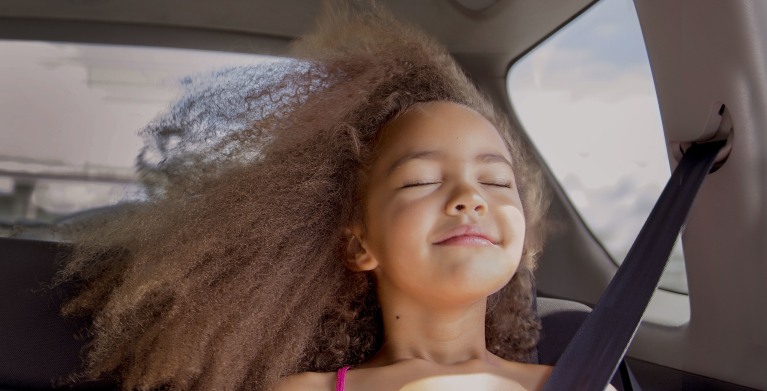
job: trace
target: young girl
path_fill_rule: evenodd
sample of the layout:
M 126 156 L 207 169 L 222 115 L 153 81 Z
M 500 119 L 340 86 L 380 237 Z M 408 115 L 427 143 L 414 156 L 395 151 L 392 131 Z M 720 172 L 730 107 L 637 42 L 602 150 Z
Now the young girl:
M 541 243 L 541 217 L 545 208 L 539 177 L 507 121 L 469 81 L 444 48 L 414 29 L 402 26 L 376 7 L 328 12 L 317 32 L 298 41 L 293 49 L 298 61 L 221 72 L 212 82 L 188 84 L 189 93 L 145 131 L 149 141 L 138 161 L 148 200 L 101 224 L 91 222 L 74 235 L 77 247 L 61 278 L 80 281 L 82 291 L 65 306 L 64 313 L 92 315 L 86 376 L 116 375 L 125 389 L 218 390 L 257 390 L 540 389 L 550 368 L 529 364 L 540 327 L 532 309 L 532 272 Z
M 361 219 L 352 223 L 348 268 L 373 275 L 383 322 L 383 343 L 375 355 L 350 371 L 344 366 L 337 375 L 309 373 L 291 378 L 282 385 L 282 390 L 332 390 L 335 382 L 337 389 L 366 390 L 429 389 L 483 389 L 494 390 L 539 389 L 549 368 L 504 360 L 487 350 L 485 322 L 488 297 L 502 289 L 514 276 L 522 256 L 525 233 L 525 218 L 515 179 L 513 159 L 497 128 L 478 112 L 460 103 L 439 100 L 416 103 L 380 130 L 372 162 L 365 172 Z

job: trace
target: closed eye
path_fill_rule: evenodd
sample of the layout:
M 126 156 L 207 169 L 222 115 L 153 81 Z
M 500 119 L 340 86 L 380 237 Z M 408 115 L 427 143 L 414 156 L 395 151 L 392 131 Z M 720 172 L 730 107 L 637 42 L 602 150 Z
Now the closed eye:
M 418 181 L 414 181 L 405 183 L 401 188 L 409 188 L 423 186 L 434 185 L 442 183 L 440 181 L 428 180 L 420 180 Z
M 483 185 L 496 187 L 507 188 L 512 188 L 512 182 L 510 181 L 492 181 L 488 182 L 479 182 Z

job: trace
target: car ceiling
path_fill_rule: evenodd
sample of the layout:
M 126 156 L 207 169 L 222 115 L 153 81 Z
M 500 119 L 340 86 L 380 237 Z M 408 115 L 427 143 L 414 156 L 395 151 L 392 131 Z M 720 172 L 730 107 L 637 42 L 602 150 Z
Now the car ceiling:
M 154 0 L 122 1 L 114 0 L 73 0 L 52 2 L 43 0 L 10 0 L 0 3 L 0 33 L 3 38 L 64 40 L 84 38 L 96 42 L 115 42 L 162 46 L 167 45 L 243 51 L 253 51 L 253 44 L 237 39 L 224 48 L 219 44 L 212 46 L 208 38 L 197 42 L 187 39 L 183 42 L 170 42 L 161 33 L 152 35 L 141 34 L 139 30 L 157 28 L 170 34 L 170 30 L 194 30 L 229 36 L 269 38 L 285 42 L 304 33 L 311 27 L 322 6 L 322 1 L 310 0 L 224 0 L 220 1 Z M 387 0 L 379 2 L 400 18 L 418 25 L 447 45 L 453 53 L 463 56 L 480 55 L 493 57 L 494 74 L 505 77 L 506 68 L 515 59 L 588 6 L 594 0 L 497 0 L 493 1 L 461 0 L 462 4 L 489 4 L 482 10 L 474 11 L 455 0 Z M 102 31 L 107 22 L 110 26 L 122 26 L 123 30 L 111 30 L 113 34 L 88 34 L 89 31 Z M 130 31 L 124 29 L 132 27 L 136 36 L 130 36 Z

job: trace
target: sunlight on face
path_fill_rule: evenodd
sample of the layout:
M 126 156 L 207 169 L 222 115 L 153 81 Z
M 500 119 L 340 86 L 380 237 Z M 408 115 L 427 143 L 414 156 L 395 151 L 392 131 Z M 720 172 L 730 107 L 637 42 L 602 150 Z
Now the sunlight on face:
M 434 305 L 452 305 L 469 303 L 485 298 L 502 287 L 511 279 L 520 261 L 525 230 L 524 216 L 511 165 L 511 157 L 503 140 L 493 125 L 477 112 L 455 103 L 433 102 L 418 105 L 386 126 L 378 148 L 379 154 L 371 170 L 365 205 L 365 231 L 362 235 L 362 243 L 377 278 L 380 296 L 395 295 Z

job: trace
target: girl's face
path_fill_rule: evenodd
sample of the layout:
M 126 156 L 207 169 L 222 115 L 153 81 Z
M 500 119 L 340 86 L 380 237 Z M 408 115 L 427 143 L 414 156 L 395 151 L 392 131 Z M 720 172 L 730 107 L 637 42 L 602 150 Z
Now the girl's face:
M 357 230 L 363 248 L 354 260 L 360 270 L 373 270 L 377 278 L 379 297 L 387 295 L 402 296 L 433 305 L 447 306 L 469 303 L 482 299 L 503 287 L 513 276 L 521 257 L 525 231 L 525 221 L 508 150 L 495 127 L 480 114 L 464 106 L 447 102 L 432 102 L 418 105 L 386 126 L 378 146 L 378 155 L 370 171 L 365 203 L 365 228 Z

